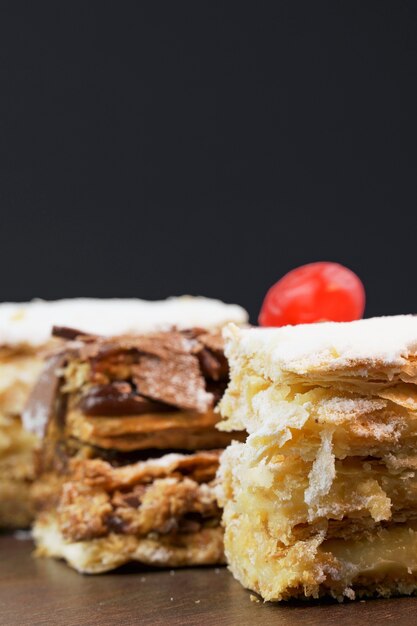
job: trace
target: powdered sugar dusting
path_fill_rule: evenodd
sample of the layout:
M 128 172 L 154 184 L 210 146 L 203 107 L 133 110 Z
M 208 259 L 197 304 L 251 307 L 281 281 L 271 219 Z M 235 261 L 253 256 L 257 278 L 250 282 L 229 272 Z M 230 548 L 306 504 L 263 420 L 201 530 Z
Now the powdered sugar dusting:
M 374 365 L 385 364 L 394 367 L 403 365 L 407 357 L 417 354 L 417 316 L 402 315 L 373 318 L 347 323 L 338 323 L 332 322 L 273 328 L 238 329 L 230 325 L 225 334 L 228 341 L 227 353 L 236 357 L 253 358 L 253 364 L 257 364 L 270 378 L 279 377 L 279 371 L 293 372 L 301 375 L 316 370 L 336 370 L 356 364 Z M 358 375 L 367 376 L 367 369 L 364 367 Z
M 218 300 L 201 297 L 184 296 L 171 298 L 161 301 L 148 301 L 137 299 L 90 299 L 86 298 L 51 301 L 36 300 L 28 303 L 4 303 L 0 305 L 0 345 L 9 345 L 28 344 L 36 347 L 48 341 L 53 325 L 70 327 L 89 333 L 107 336 L 134 333 L 143 333 L 168 329 L 174 326 L 180 329 L 193 327 L 214 328 L 220 327 L 229 322 L 242 323 L 247 322 L 247 313 L 240 306 L 226 304 Z

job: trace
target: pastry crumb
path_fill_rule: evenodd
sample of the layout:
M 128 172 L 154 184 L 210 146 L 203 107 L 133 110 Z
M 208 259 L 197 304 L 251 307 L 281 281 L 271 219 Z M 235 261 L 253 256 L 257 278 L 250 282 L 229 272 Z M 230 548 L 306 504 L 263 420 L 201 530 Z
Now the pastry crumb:
M 252 594 L 250 594 L 250 601 L 256 603 L 260 603 L 260 601 L 258 597 Z

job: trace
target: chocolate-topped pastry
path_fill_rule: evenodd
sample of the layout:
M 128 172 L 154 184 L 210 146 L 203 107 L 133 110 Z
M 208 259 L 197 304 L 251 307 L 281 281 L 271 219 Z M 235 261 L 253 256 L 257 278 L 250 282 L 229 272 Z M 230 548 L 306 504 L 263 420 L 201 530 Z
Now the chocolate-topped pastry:
M 74 438 L 86 445 L 123 452 L 142 449 L 181 450 L 212 449 L 225 447 L 231 440 L 230 434 L 218 431 L 215 426 L 219 419 L 215 407 L 227 383 L 228 371 L 219 348 L 221 340 L 220 332 L 182 331 L 173 330 L 145 335 L 129 335 L 112 338 L 79 336 L 78 340 L 69 342 L 66 350 L 51 358 L 33 391 L 23 418 L 29 428 L 38 432 L 46 429 L 45 443 L 48 448 L 53 437 L 65 442 L 66 438 Z M 46 464 L 48 456 L 44 451 L 43 457 Z
M 228 369 L 220 331 L 197 328 L 175 329 L 137 335 L 129 334 L 110 338 L 64 332 L 70 339 L 61 353 L 52 357 L 34 389 L 25 414 L 25 422 L 44 434 L 38 462 L 38 478 L 33 491 L 38 513 L 34 529 L 39 554 L 64 558 L 78 571 L 93 573 L 109 570 L 129 561 L 168 566 L 221 563 L 224 559 L 220 513 L 214 494 L 214 482 L 221 450 L 240 434 L 221 432 L 215 428 L 219 418 L 215 408 L 228 382 Z
M 58 361 L 49 362 L 50 373 L 44 372 L 31 408 L 31 424 L 36 434 L 28 433 L 22 426 L 21 417 L 27 398 L 41 371 L 45 355 L 61 351 L 64 343 L 82 338 L 85 345 L 95 341 L 97 335 L 108 336 L 126 333 L 146 333 L 166 330 L 174 327 L 181 329 L 198 326 L 203 329 L 216 328 L 231 320 L 241 323 L 246 320 L 246 314 L 240 307 L 215 300 L 187 296 L 156 302 L 149 302 L 137 299 L 77 299 L 48 302 L 38 300 L 28 303 L 0 303 L 0 527 L 15 528 L 29 526 L 33 515 L 30 488 L 34 472 L 33 451 L 37 444 L 37 433 L 42 432 L 42 425 L 45 420 L 45 406 L 55 398 L 55 387 L 61 383 L 54 374 L 62 365 L 62 355 L 57 356 Z M 157 408 L 160 413 L 169 413 L 165 402 L 160 402 L 136 393 L 136 385 L 132 379 L 129 390 L 119 387 L 119 381 L 107 388 L 102 381 L 89 391 L 84 401 L 80 397 L 80 411 L 86 411 L 86 415 L 110 416 L 119 413 L 119 408 L 123 406 L 123 415 L 148 414 Z M 53 336 L 51 332 L 55 324 Z

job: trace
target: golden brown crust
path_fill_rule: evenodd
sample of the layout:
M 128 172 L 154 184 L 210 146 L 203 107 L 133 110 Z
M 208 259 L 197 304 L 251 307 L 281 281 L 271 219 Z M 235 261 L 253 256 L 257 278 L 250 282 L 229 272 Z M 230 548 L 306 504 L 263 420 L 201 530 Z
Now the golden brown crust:
M 187 450 L 221 448 L 226 447 L 232 439 L 232 434 L 219 432 L 215 427 L 219 417 L 212 409 L 202 413 L 195 411 L 179 411 L 123 416 L 102 417 L 98 416 L 90 417 L 83 414 L 79 409 L 72 409 L 67 413 L 66 422 L 67 434 L 83 442 L 103 448 L 124 451 L 147 449 L 178 449 Z
M 213 492 L 207 484 L 199 485 L 188 478 L 180 479 L 174 477 L 154 480 L 150 485 L 138 485 L 127 492 L 107 493 L 102 487 L 90 487 L 80 483 L 68 482 L 64 484 L 61 497 L 56 512 L 59 527 L 65 539 L 71 541 L 82 541 L 105 536 L 114 530 L 120 534 L 131 535 L 138 537 L 145 537 L 150 533 L 156 533 L 161 536 L 177 533 L 181 534 L 199 531 L 208 524 L 218 526 L 220 514 Z
M 82 480 L 91 485 L 103 485 L 108 489 L 126 488 L 140 482 L 149 482 L 154 479 L 170 476 L 177 474 L 190 476 L 198 482 L 212 480 L 215 475 L 222 450 L 212 450 L 210 451 L 200 451 L 190 455 L 173 453 L 161 457 L 119 467 L 114 467 L 108 463 L 98 459 L 84 462 L 74 460 L 71 464 L 76 479 Z

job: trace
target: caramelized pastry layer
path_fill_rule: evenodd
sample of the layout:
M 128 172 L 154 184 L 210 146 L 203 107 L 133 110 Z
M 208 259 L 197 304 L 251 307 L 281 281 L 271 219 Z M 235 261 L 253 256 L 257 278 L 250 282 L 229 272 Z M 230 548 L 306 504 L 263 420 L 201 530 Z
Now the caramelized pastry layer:
M 220 334 L 196 328 L 184 331 L 174 330 L 150 334 L 109 338 L 79 336 L 70 340 L 65 351 L 49 360 L 33 392 L 26 414 L 27 421 L 44 427 L 43 445 L 38 460 L 38 479 L 33 490 L 37 511 L 35 534 L 39 554 L 62 557 L 80 571 L 96 572 L 111 569 L 129 560 L 168 566 L 223 562 L 221 516 L 214 492 L 214 480 L 219 463 L 220 449 L 226 447 L 235 434 L 217 431 L 216 425 L 220 417 L 214 410 L 228 382 L 228 367 Z
M 34 498 L 38 511 L 34 532 L 40 554 L 65 558 L 77 570 L 91 573 L 108 570 L 132 559 L 163 566 L 209 564 L 223 561 L 222 532 L 220 526 L 220 510 L 216 501 L 213 484 L 218 464 L 220 451 L 208 451 L 186 455 L 173 453 L 157 458 L 117 467 L 101 460 L 74 458 L 70 461 L 66 475 L 60 478 L 56 473 L 46 474 L 34 486 Z

